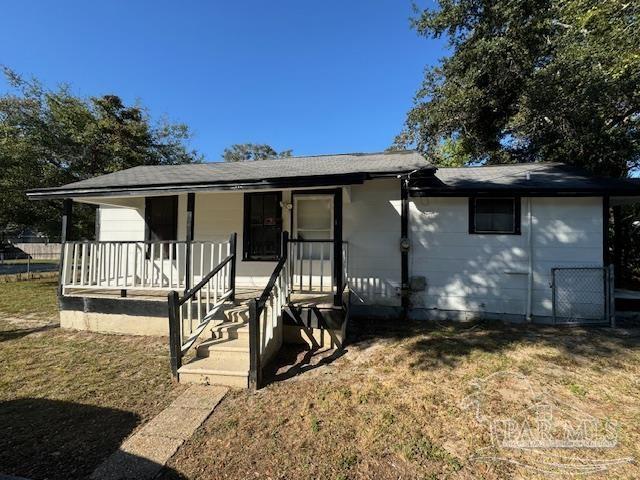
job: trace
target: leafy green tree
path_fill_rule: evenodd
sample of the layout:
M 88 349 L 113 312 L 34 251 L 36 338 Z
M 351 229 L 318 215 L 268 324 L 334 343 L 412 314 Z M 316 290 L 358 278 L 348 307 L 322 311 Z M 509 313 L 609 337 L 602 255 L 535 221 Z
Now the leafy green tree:
M 278 152 L 269 145 L 265 144 L 259 144 L 245 143 L 243 144 L 234 144 L 224 150 L 222 157 L 225 162 L 237 162 L 246 161 L 265 160 L 278 158 L 291 157 L 292 153 L 292 150 L 286 150 Z
M 416 94 L 414 106 L 408 114 L 404 130 L 396 139 L 396 147 L 416 147 L 437 163 L 562 161 L 578 165 L 598 174 L 624 176 L 640 163 L 640 3 L 625 0 L 439 0 L 436 7 L 417 12 L 412 24 L 419 34 L 428 37 L 447 36 L 451 53 L 436 66 L 427 70 L 421 87 Z
M 190 134 L 188 127 L 163 120 L 153 124 L 146 109 L 140 105 L 128 106 L 116 95 L 83 98 L 73 95 L 68 86 L 62 86 L 55 90 L 49 90 L 36 80 L 26 80 L 5 66 L 4 72 L 12 91 L 0 95 L 0 231 L 11 232 L 30 226 L 56 238 L 60 232 L 60 202 L 33 202 L 26 199 L 25 190 L 52 187 L 140 165 L 182 164 L 201 161 L 202 157 L 187 147 Z M 74 214 L 74 224 L 80 237 L 91 237 L 93 233 L 93 213 L 91 208 L 76 206 Z

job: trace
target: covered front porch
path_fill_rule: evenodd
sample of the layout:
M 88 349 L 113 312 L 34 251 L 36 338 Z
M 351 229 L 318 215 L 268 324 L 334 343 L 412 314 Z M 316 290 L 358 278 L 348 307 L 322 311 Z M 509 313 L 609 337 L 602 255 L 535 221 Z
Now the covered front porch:
M 284 342 L 305 343 L 312 347 L 341 348 L 349 299 L 345 293 L 348 276 L 348 243 L 342 240 L 342 187 L 291 191 L 187 193 L 181 195 L 125 198 L 79 198 L 74 200 L 97 205 L 96 240 L 73 240 L 66 238 L 63 243 L 60 276 L 61 319 L 63 326 L 108 332 L 170 335 L 172 371 L 181 381 L 224 384 L 240 387 L 260 384 L 262 367 L 268 363 Z M 65 200 L 64 233 L 69 233 L 72 220 L 72 200 Z
M 88 198 L 75 198 L 74 201 L 97 205 L 95 241 L 76 241 L 66 236 L 61 273 L 62 293 L 71 295 L 112 290 L 127 296 L 165 294 L 172 290 L 188 290 L 234 251 L 234 280 L 239 287 L 264 288 L 280 256 L 282 231 L 290 232 L 288 253 L 292 261 L 292 282 L 299 291 L 328 293 L 337 290 L 338 272 L 347 267 L 347 245 L 342 240 L 342 208 L 344 187 L 235 192 L 231 191 L 197 193 L 190 192 L 167 196 Z M 66 200 L 66 217 L 71 218 L 71 200 Z M 227 267 L 224 278 L 230 274 Z

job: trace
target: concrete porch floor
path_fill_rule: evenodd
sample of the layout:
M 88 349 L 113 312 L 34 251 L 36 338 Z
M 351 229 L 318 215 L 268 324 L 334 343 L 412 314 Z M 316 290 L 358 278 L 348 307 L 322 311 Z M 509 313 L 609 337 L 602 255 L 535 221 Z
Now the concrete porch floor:
M 74 297 L 111 298 L 113 299 L 124 298 L 135 300 L 145 300 L 166 302 L 170 289 L 145 290 L 139 289 L 126 289 L 126 296 L 123 297 L 120 290 L 114 289 L 84 288 L 82 287 L 68 287 L 65 296 Z M 291 294 L 291 300 L 294 304 L 306 306 L 324 304 L 331 304 L 333 301 L 333 294 L 329 292 L 295 292 Z M 261 295 L 264 287 L 236 287 L 236 305 L 245 304 Z

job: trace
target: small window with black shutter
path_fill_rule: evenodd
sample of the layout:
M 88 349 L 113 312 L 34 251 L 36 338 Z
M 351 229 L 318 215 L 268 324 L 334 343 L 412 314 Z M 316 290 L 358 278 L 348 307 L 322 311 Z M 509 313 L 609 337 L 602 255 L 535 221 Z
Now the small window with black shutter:
M 244 204 L 244 215 L 243 260 L 257 260 L 270 261 L 279 259 L 282 229 L 281 198 L 281 192 L 245 193 Z
M 512 198 L 489 198 L 473 197 L 469 199 L 469 233 L 474 234 L 505 234 L 520 235 L 520 198 L 516 197 Z

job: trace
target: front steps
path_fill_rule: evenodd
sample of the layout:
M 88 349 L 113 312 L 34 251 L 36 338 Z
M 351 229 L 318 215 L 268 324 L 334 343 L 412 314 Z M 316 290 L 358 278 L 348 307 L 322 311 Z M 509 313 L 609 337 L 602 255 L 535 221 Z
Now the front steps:
M 223 314 L 223 320 L 212 320 L 210 330 L 211 336 L 197 346 L 195 358 L 181 367 L 178 371 L 178 378 L 181 383 L 192 383 L 214 385 L 223 385 L 236 388 L 248 388 L 249 366 L 249 347 L 248 304 L 228 307 Z
M 205 340 L 196 345 L 195 357 L 178 369 L 178 378 L 181 383 L 190 383 L 212 385 L 223 385 L 235 388 L 249 388 L 249 314 L 248 303 L 238 305 L 231 304 L 218 314 L 220 319 L 214 319 L 202 334 Z M 283 343 L 306 344 L 309 348 L 334 349 L 342 349 L 346 332 L 346 316 L 344 310 L 331 304 L 304 302 L 298 305 L 291 303 L 283 309 Z

